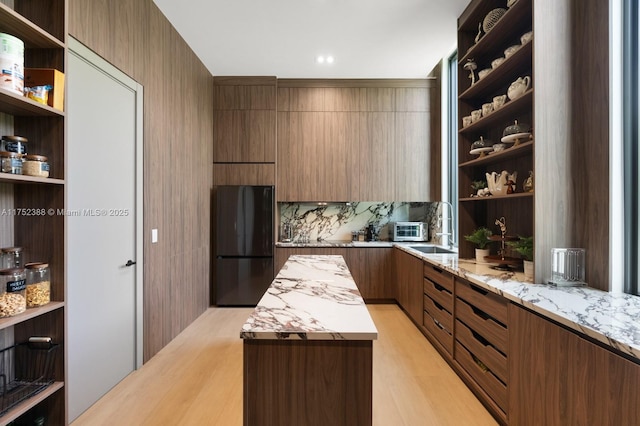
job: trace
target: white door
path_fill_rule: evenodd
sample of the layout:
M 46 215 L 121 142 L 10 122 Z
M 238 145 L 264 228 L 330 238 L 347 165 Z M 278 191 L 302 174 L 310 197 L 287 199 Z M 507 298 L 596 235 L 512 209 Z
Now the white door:
M 138 234 L 141 229 L 141 208 L 136 209 L 136 202 L 141 199 L 141 113 L 142 87 L 75 40 L 71 40 L 67 74 L 68 154 L 66 167 L 67 189 L 67 336 L 68 372 L 67 376 L 69 420 L 73 420 L 137 367 L 141 362 L 141 326 L 142 242 Z

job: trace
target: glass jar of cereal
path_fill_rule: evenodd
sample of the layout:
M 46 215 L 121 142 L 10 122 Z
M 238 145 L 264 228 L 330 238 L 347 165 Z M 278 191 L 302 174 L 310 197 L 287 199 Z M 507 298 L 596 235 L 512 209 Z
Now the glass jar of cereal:
M 26 304 L 27 308 L 42 306 L 50 302 L 51 298 L 50 285 L 50 276 L 49 265 L 46 263 L 30 263 L 25 265 L 26 273 Z
M 13 316 L 26 311 L 26 300 L 25 296 L 26 284 L 26 276 L 24 268 L 14 268 L 10 269 L 4 269 L 0 270 L 0 318 Z

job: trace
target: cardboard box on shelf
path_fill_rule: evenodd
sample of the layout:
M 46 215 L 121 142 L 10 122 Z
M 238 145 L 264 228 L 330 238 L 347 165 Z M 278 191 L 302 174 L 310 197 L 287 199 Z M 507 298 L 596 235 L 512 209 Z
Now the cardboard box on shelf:
M 55 69 L 37 68 L 24 68 L 24 87 L 30 87 L 47 85 L 51 85 L 53 88 L 48 95 L 48 105 L 62 111 L 64 110 L 64 73 L 61 72 Z

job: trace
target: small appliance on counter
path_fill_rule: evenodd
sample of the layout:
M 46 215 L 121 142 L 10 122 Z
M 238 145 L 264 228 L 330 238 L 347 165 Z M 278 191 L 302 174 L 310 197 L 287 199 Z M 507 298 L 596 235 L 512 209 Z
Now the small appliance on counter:
M 273 210 L 274 202 L 272 186 L 217 186 L 215 207 L 216 233 L 216 280 L 215 284 L 216 306 L 255 306 L 274 279 L 273 252 L 274 254 Z
M 392 227 L 393 231 L 393 241 L 411 241 L 415 242 L 428 241 L 428 230 L 426 224 L 422 222 L 394 222 Z

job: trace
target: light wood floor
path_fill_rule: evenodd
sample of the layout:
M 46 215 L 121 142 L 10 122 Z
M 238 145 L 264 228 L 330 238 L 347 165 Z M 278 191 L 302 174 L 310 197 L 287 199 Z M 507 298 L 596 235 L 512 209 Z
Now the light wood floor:
M 132 373 L 76 420 L 72 426 L 95 425 L 213 425 L 227 426 L 242 425 L 242 342 L 239 338 L 239 330 L 251 311 L 247 308 L 211 308 L 140 369 Z M 383 426 L 496 425 L 495 421 L 424 337 L 396 305 L 368 305 L 372 317 L 378 329 L 379 339 L 373 343 L 373 419 L 375 425 Z

